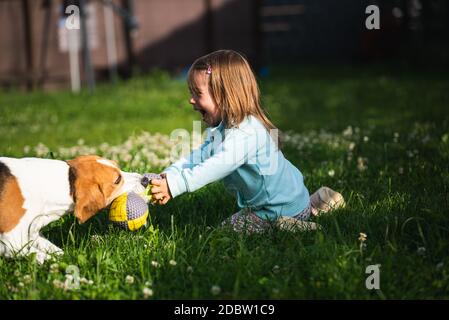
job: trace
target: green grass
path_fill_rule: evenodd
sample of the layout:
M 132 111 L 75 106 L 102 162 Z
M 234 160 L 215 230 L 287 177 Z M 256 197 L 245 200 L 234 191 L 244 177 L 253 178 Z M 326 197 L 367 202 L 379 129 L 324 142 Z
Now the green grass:
M 150 207 L 152 225 L 135 233 L 118 230 L 108 224 L 106 212 L 102 212 L 83 225 L 78 225 L 71 214 L 45 228 L 44 235 L 66 252 L 61 258 L 38 266 L 31 257 L 11 260 L 0 257 L 0 299 L 143 299 L 143 287 L 153 289 L 152 299 L 214 298 L 219 299 L 296 299 L 300 298 L 383 299 L 449 298 L 449 113 L 449 80 L 436 74 L 413 71 L 401 72 L 381 68 L 331 67 L 274 68 L 270 78 L 261 79 L 262 98 L 268 112 L 280 129 L 298 138 L 297 142 L 286 142 L 283 150 L 289 160 L 300 168 L 311 193 L 324 184 L 342 192 L 347 202 L 346 208 L 314 219 L 323 230 L 294 233 L 278 230 L 259 235 L 240 235 L 219 227 L 220 222 L 237 210 L 235 201 L 218 182 L 191 194 L 185 194 L 161 207 Z M 192 131 L 192 120 L 199 120 L 188 104 L 188 91 L 184 82 L 160 73 L 115 85 L 102 85 L 92 96 L 86 92 L 76 95 L 66 92 L 44 93 L 0 92 L 0 155 L 21 157 L 34 154 L 33 147 L 42 142 L 51 149 L 47 156 L 58 156 L 58 148 L 75 146 L 81 138 L 88 145 L 97 146 L 104 142 L 117 146 L 131 136 L 146 131 L 168 134 L 177 127 Z M 70 264 L 79 268 L 80 276 L 93 281 L 77 290 L 65 290 L 55 287 L 55 280 L 64 281 L 66 269 Z M 365 267 L 380 263 L 380 290 L 366 290 Z M 123 168 L 139 172 L 156 171 L 162 169 L 145 165 L 134 167 L 125 161 L 120 161 Z M 358 239 L 360 231 L 368 235 L 363 247 Z M 133 284 L 124 281 L 129 274 L 134 278 Z M 364 163 L 366 170 L 358 170 L 358 161 Z M 212 286 L 220 286 L 220 293 L 210 291 Z M 31 146 L 31 151 L 24 152 L 25 146 Z M 151 265 L 156 260 L 160 266 Z

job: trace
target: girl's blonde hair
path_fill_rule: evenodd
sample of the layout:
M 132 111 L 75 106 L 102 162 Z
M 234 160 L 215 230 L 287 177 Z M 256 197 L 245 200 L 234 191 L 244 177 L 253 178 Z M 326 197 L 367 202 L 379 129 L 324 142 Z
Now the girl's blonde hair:
M 241 123 L 246 116 L 252 115 L 259 119 L 268 131 L 276 128 L 263 111 L 260 101 L 260 93 L 258 85 L 253 72 L 247 60 L 240 54 L 232 50 L 219 50 L 198 58 L 191 66 L 188 73 L 188 83 L 189 89 L 193 92 L 199 92 L 195 86 L 194 77 L 195 72 L 202 71 L 207 73 L 209 77 L 209 91 L 220 112 L 226 128 L 234 127 Z

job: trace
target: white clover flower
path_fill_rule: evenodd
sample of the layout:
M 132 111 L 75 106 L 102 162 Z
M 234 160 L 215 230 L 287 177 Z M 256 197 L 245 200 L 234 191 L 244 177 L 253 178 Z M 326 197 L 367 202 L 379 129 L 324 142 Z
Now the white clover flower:
M 95 243 L 101 243 L 102 239 L 103 238 L 99 235 L 95 235 L 97 234 L 91 236 L 91 241 Z
M 361 242 L 365 242 L 367 239 L 367 234 L 365 233 L 361 233 L 363 232 L 359 233 L 359 238 L 357 239 Z
M 73 282 L 73 279 L 69 278 L 67 278 L 63 283 L 62 288 L 65 290 L 63 291 L 70 290 L 75 290 L 79 289 L 79 284 Z
M 351 151 L 353 151 L 356 145 L 354 142 L 350 142 L 348 146 L 348 150 Z
M 134 277 L 129 275 L 127 275 L 125 279 L 125 283 L 128 284 L 133 284 L 134 282 Z
M 352 126 L 348 126 L 343 132 L 343 136 L 345 137 L 349 137 L 353 135 L 353 131 Z
M 35 152 L 38 157 L 41 157 L 47 155 L 49 151 L 49 148 L 42 143 L 38 143 L 38 144 L 34 149 Z
M 58 263 L 54 263 L 50 265 L 50 273 L 58 273 L 59 271 L 59 265 Z
M 217 285 L 213 285 L 210 290 L 211 294 L 216 296 L 217 295 L 221 293 L 221 288 Z
M 169 261 L 169 264 L 172 266 L 176 266 L 177 264 L 177 262 L 176 261 L 172 259 L 172 260 Z
M 449 134 L 447 133 L 446 133 L 441 137 L 441 140 L 443 143 L 447 143 L 449 140 Z
M 399 167 L 398 171 L 400 175 L 401 173 L 401 176 L 404 172 L 404 168 L 403 167 Z
M 145 286 L 147 287 L 151 287 L 153 285 L 153 281 L 151 280 L 149 280 L 145 282 Z
M 62 147 L 55 151 L 60 157 L 69 158 L 84 154 L 98 154 L 116 161 L 122 164 L 125 163 L 130 167 L 161 167 L 170 165 L 172 161 L 170 159 L 171 149 L 175 144 L 171 142 L 168 135 L 155 134 L 153 135 L 147 132 L 143 132 L 138 136 L 130 136 L 124 143 L 114 146 L 104 143 L 97 147 L 86 146 L 84 140 L 80 139 L 75 146 L 67 148 Z M 33 148 L 39 157 L 48 154 L 49 150 L 44 144 L 40 143 Z
M 88 284 L 87 282 L 88 285 L 93 285 L 94 283 L 94 281 L 92 280 L 88 280 Z
M 366 160 L 367 162 L 366 158 L 358 157 L 357 162 L 357 169 L 362 172 L 363 171 L 365 171 L 367 169 Z
M 152 289 L 145 287 L 146 288 L 142 288 L 144 289 L 142 290 L 144 298 L 152 297 L 153 295 L 154 294 Z
M 31 276 L 27 274 L 28 275 L 24 275 L 22 279 L 23 282 L 27 284 L 31 283 L 32 282 L 32 278 Z
M 193 271 L 193 267 L 189 266 L 188 266 L 186 270 L 188 273 L 192 273 Z
M 130 162 L 132 160 L 132 156 L 129 154 L 123 154 L 122 156 L 122 160 L 125 162 Z
M 436 269 L 439 270 L 443 268 L 444 264 L 445 263 L 441 262 L 436 265 Z
M 64 286 L 64 283 L 62 282 L 58 279 L 54 279 L 52 283 L 55 288 L 60 288 L 61 290 Z
M 277 265 L 275 265 L 272 269 L 273 273 L 278 274 L 280 271 L 280 267 Z
M 417 252 L 419 255 L 424 255 L 426 251 L 426 248 L 424 247 L 418 247 Z
M 331 177 L 334 177 L 335 173 L 336 172 L 332 169 L 328 171 L 328 175 Z
M 80 283 L 83 284 L 88 284 L 88 279 L 85 278 L 85 277 L 81 277 L 83 278 L 80 278 Z
M 100 151 L 104 151 L 108 149 L 109 148 L 109 144 L 105 142 L 101 144 L 100 143 L 99 149 Z
M 160 266 L 160 264 L 156 261 L 151 261 L 151 265 L 156 268 L 159 268 Z
M 18 293 L 19 291 L 19 289 L 18 288 L 11 285 L 8 285 L 9 292 L 10 291 L 14 293 Z
M 369 141 L 369 137 L 368 136 L 364 136 L 363 139 L 363 140 L 365 143 Z
M 19 277 L 21 274 L 20 270 L 15 270 L 14 272 L 14 276 Z

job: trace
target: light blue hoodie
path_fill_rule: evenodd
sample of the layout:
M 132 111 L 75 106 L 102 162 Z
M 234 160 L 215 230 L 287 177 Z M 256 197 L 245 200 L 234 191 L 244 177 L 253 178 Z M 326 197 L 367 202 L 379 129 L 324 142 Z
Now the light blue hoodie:
M 185 192 L 192 192 L 212 182 L 222 179 L 226 188 L 236 195 L 239 208 L 249 208 L 260 217 L 266 219 L 275 219 L 281 216 L 293 216 L 299 213 L 309 205 L 309 193 L 303 181 L 303 176 L 299 170 L 286 159 L 283 154 L 277 147 L 269 133 L 260 121 L 255 116 L 249 116 L 235 128 L 225 129 L 223 121 L 216 127 L 207 129 L 208 135 L 204 143 L 187 157 L 182 158 L 164 170 L 172 197 L 175 197 Z

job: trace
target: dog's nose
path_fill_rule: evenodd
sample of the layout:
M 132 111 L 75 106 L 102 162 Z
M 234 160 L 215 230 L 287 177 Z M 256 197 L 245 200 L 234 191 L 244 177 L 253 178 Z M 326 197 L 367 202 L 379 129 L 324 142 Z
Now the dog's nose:
M 142 185 L 143 186 L 146 188 L 148 185 L 150 181 L 147 177 L 143 177 L 140 182 Z

